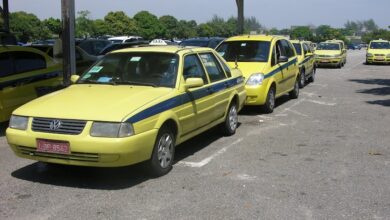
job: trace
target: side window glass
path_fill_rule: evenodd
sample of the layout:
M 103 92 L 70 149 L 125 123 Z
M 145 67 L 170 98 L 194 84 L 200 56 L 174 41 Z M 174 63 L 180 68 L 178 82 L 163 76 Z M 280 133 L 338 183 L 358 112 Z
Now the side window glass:
M 305 44 L 303 44 L 304 52 L 305 56 L 308 52 L 309 54 L 309 49 L 307 45 Z
M 283 46 L 281 41 L 278 41 L 276 44 L 276 58 L 279 59 L 281 55 L 282 56 L 286 56 L 288 57 L 285 51 L 285 48 Z
M 276 55 L 276 46 L 277 48 L 276 44 L 273 48 L 272 52 L 271 61 L 271 66 L 275 66 L 277 64 Z
M 193 54 L 194 55 L 189 55 L 185 57 L 184 61 L 184 65 L 183 74 L 184 79 L 191 78 L 202 78 L 204 82 L 204 84 L 207 84 L 208 82 L 206 75 L 202 66 L 197 56 Z
M 10 53 L 0 53 L 0 77 L 3 77 L 11 75 L 14 73 L 14 65 L 12 60 L 11 55 Z
M 233 76 L 231 74 L 231 71 L 227 64 L 222 60 L 223 59 L 217 56 L 215 57 L 218 57 L 219 60 L 222 65 L 223 68 L 227 76 L 229 77 Z
M 226 76 L 221 67 L 216 59 L 213 54 L 209 53 L 204 53 L 206 54 L 200 54 L 200 57 L 206 69 L 208 74 L 211 81 L 211 82 L 215 82 L 226 78 Z
M 37 70 L 46 68 L 46 62 L 44 57 L 38 54 L 30 52 L 14 52 L 15 66 L 15 73 L 19 73 Z
M 283 47 L 285 52 L 285 56 L 287 56 L 289 58 L 294 56 L 294 53 L 288 41 L 284 40 L 281 40 L 282 47 Z

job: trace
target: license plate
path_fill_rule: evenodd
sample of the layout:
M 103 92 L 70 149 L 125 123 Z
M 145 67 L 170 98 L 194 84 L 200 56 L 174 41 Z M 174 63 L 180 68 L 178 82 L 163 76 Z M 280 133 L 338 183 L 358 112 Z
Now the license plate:
M 37 139 L 37 151 L 40 152 L 52 153 L 61 154 L 70 154 L 70 146 L 68 142 L 58 141 L 53 141 Z
M 382 61 L 386 59 L 383 58 L 379 57 L 374 60 Z
M 329 60 L 321 60 L 322 63 L 329 63 L 331 61 Z

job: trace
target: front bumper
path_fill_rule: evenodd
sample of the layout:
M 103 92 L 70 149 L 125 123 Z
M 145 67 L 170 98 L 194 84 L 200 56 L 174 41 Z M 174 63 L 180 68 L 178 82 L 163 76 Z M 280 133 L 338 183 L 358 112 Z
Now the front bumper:
M 341 63 L 343 59 L 341 58 L 317 58 L 315 59 L 317 66 L 337 66 Z
M 89 132 L 92 122 L 88 122 L 82 133 L 78 135 L 68 135 L 48 133 L 38 132 L 31 131 L 31 119 L 28 130 L 24 131 L 8 128 L 6 132 L 7 140 L 12 149 L 17 156 L 24 158 L 51 163 L 70 165 L 100 167 L 116 167 L 125 166 L 141 162 L 150 159 L 154 144 L 158 131 L 159 130 L 155 129 L 128 137 L 124 138 L 106 138 L 90 137 Z M 43 139 L 55 141 L 62 141 L 69 142 L 71 154 L 58 154 L 37 152 L 37 139 Z
M 382 56 L 375 56 L 371 57 L 366 57 L 366 62 L 369 63 L 390 63 L 390 58 L 389 58 Z
M 247 86 L 246 84 L 245 88 L 247 97 L 246 98 L 245 105 L 264 105 L 266 101 L 267 93 L 268 93 L 266 84 L 264 81 L 263 84 L 259 86 Z

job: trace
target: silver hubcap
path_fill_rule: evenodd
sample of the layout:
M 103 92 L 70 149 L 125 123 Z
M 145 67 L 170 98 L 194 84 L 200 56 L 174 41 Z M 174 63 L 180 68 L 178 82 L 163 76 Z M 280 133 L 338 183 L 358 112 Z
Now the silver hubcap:
M 230 108 L 229 115 L 229 122 L 230 128 L 233 132 L 236 129 L 238 121 L 238 117 L 237 110 L 235 106 L 233 106 Z
M 303 72 L 301 75 L 301 85 L 304 85 L 305 81 L 305 76 Z
M 173 154 L 173 139 L 169 134 L 165 134 L 161 136 L 161 137 L 158 144 L 158 159 L 161 167 L 164 168 L 168 167 L 171 162 Z
M 269 106 L 272 110 L 274 108 L 275 102 L 274 92 L 275 91 L 271 90 L 269 92 Z

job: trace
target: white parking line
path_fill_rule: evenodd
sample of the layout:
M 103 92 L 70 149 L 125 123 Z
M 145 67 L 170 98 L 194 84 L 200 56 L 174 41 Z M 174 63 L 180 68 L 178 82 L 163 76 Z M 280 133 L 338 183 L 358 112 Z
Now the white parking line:
M 244 138 L 239 138 L 241 139 L 238 139 L 231 144 L 221 149 L 210 156 L 206 158 L 199 162 L 193 162 L 179 161 L 178 164 L 183 165 L 188 167 L 199 168 L 204 166 L 211 162 L 214 159 L 218 156 L 222 154 L 227 151 L 230 147 L 234 146 L 241 142 L 243 139 Z
M 305 101 L 309 102 L 322 105 L 330 106 L 334 106 L 338 103 L 332 103 L 320 101 L 312 100 L 307 100 Z

